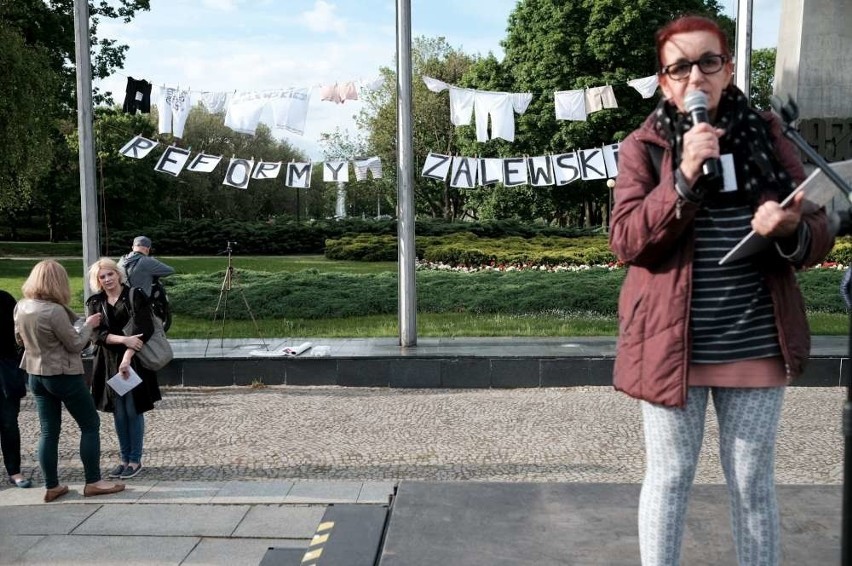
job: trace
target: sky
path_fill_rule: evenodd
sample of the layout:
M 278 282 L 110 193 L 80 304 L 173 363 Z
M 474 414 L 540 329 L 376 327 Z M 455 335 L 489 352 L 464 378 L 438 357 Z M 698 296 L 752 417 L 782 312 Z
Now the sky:
M 94 84 L 104 90 L 112 91 L 115 103 L 122 103 L 128 76 L 155 84 L 197 91 L 253 91 L 319 85 L 376 78 L 380 67 L 393 67 L 396 48 L 396 0 L 151 0 L 151 11 L 138 13 L 130 23 L 102 22 L 98 34 L 129 46 L 123 70 Z M 500 60 L 504 55 L 499 43 L 505 36 L 509 16 L 518 0 L 411 0 L 411 36 L 445 37 L 449 45 L 470 54 L 494 53 Z M 353 117 L 361 110 L 361 101 L 346 101 L 343 105 L 321 100 L 316 91 L 311 97 L 303 136 L 273 129 L 273 135 L 304 151 L 313 160 L 322 160 L 321 135 L 339 129 L 358 135 Z M 780 16 L 779 0 L 753 0 L 752 48 L 776 47 Z M 736 0 L 719 0 L 728 15 L 736 16 Z

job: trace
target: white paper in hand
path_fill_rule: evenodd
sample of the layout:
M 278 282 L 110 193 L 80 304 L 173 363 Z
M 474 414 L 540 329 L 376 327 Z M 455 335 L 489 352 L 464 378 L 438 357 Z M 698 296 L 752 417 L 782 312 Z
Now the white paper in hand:
M 120 372 L 116 374 L 105 382 L 120 396 L 124 395 L 142 382 L 141 378 L 131 367 L 129 370 L 129 375 L 128 379 L 124 379 Z

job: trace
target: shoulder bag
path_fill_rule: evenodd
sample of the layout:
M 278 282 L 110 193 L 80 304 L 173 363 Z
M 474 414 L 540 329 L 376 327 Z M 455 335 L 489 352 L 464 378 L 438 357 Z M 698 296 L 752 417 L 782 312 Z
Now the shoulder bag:
M 165 334 L 162 321 L 151 312 L 151 318 L 154 329 L 153 333 L 149 339 L 135 355 L 139 360 L 140 364 L 147 369 L 155 371 L 159 370 L 166 366 L 174 357 L 173 350 Z M 128 298 L 128 302 L 131 318 L 123 329 L 124 336 L 130 336 L 134 335 L 134 323 L 136 316 L 134 302 L 134 288 L 130 287 Z

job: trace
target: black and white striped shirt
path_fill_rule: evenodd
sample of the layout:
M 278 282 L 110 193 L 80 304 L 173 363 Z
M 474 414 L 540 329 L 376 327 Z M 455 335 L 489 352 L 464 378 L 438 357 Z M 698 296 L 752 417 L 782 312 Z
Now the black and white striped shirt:
M 699 364 L 727 363 L 741 360 L 765 358 L 781 355 L 771 297 L 761 274 L 749 257 L 722 265 L 717 262 L 750 230 L 750 222 L 753 215 L 751 207 L 743 205 L 702 207 L 695 219 L 695 252 L 693 268 L 691 305 L 692 363 Z

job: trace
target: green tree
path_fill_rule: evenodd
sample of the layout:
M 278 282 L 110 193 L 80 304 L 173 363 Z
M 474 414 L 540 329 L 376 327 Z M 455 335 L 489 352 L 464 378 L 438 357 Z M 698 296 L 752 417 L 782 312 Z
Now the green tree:
M 507 35 L 502 44 L 506 56 L 500 62 L 493 55 L 473 57 L 450 48 L 443 39 L 418 38 L 413 47 L 413 98 L 414 150 L 416 163 L 421 163 L 429 151 L 468 156 L 499 157 L 544 155 L 603 146 L 621 140 L 651 112 L 657 100 L 643 100 L 625 82 L 657 72 L 653 37 L 658 28 L 682 13 L 704 14 L 718 19 L 731 38 L 734 24 L 722 15 L 717 0 L 521 0 L 509 18 Z M 416 181 L 417 213 L 450 218 L 515 218 L 527 221 L 541 220 L 562 224 L 600 225 L 607 222 L 609 193 L 604 181 L 575 182 L 564 187 L 492 187 L 464 192 L 420 177 Z M 454 127 L 449 121 L 448 96 L 427 91 L 418 78 L 425 74 L 451 84 L 483 90 L 533 93 L 533 100 L 524 114 L 516 117 L 516 133 L 514 143 L 498 139 L 482 143 L 475 141 L 473 126 Z M 396 110 L 393 70 L 385 69 L 386 89 L 378 93 L 362 115 L 360 125 L 367 131 L 367 147 L 379 151 L 386 163 L 394 163 Z M 552 92 L 604 85 L 611 84 L 621 107 L 591 114 L 585 122 L 556 121 Z
M 13 238 L 18 236 L 15 232 L 20 216 L 32 205 L 39 181 L 46 177 L 51 170 L 55 137 L 55 124 L 51 117 L 55 114 L 58 103 L 56 93 L 60 80 L 51 67 L 48 53 L 43 47 L 27 45 L 18 31 L 10 28 L 0 21 L 0 61 L 5 77 L 0 83 L 0 186 L 0 210 L 11 228 Z
M 751 84 L 750 101 L 752 106 L 761 110 L 770 110 L 770 98 L 773 92 L 776 52 L 776 48 L 765 48 L 752 51 L 751 62 Z
M 222 183 L 231 155 L 272 162 L 304 162 L 309 160 L 286 142 L 276 140 L 266 125 L 260 125 L 254 136 L 238 133 L 225 126 L 223 114 L 211 114 L 199 105 L 191 109 L 182 140 L 157 134 L 157 114 L 124 114 L 117 108 L 100 107 L 96 110 L 95 131 L 98 159 L 98 185 L 101 214 L 101 234 L 105 247 L 109 242 L 109 232 L 153 225 L 163 220 L 197 218 L 231 218 L 237 220 L 264 220 L 296 214 L 296 190 L 284 185 L 284 173 L 272 180 L 250 180 L 248 191 L 237 189 Z M 190 149 L 192 158 L 201 152 L 224 157 L 212 173 L 196 173 L 184 170 L 176 177 L 154 170 L 164 149 L 173 144 Z M 125 157 L 118 151 L 137 134 L 160 141 L 160 145 L 141 160 Z
M 541 155 L 595 147 L 620 141 L 643 121 L 656 103 L 655 99 L 642 99 L 625 83 L 630 79 L 653 74 L 657 69 L 653 39 L 655 31 L 681 13 L 695 13 L 718 17 L 721 6 L 714 0 L 596 0 L 591 2 L 575 0 L 523 0 L 510 15 L 506 38 L 502 43 L 506 54 L 502 64 L 505 69 L 498 84 L 477 85 L 483 89 L 535 93 L 528 110 L 517 119 L 516 138 L 511 150 L 517 155 Z M 602 181 L 578 181 L 562 187 L 524 188 L 533 205 L 528 208 L 534 217 L 563 224 L 599 225 L 607 222 L 608 187 Z M 612 85 L 620 107 L 589 114 L 586 121 L 560 121 L 555 118 L 553 92 L 607 85 Z M 504 76 L 511 78 L 507 85 Z
M 67 142 L 76 128 L 76 102 L 74 0 L 0 0 L 0 31 L 4 54 L 0 58 L 4 63 L 5 79 L 0 86 L 0 120 L 2 156 L 0 160 L 0 209 L 14 230 L 18 223 L 9 216 L 39 218 L 47 225 L 52 239 L 59 237 L 57 230 L 62 227 L 69 211 L 79 208 L 79 179 L 70 174 L 76 169 L 77 156 Z M 130 21 L 138 11 L 149 9 L 149 0 L 99 0 L 90 5 L 90 40 L 94 78 L 103 78 L 122 66 L 127 46 L 118 44 L 115 40 L 98 37 L 98 25 L 105 18 Z M 15 179 L 2 178 L 14 171 Z M 96 93 L 96 102 L 105 99 Z
M 437 94 L 427 89 L 421 77 L 427 76 L 458 85 L 475 58 L 449 46 L 443 37 L 435 38 L 418 37 L 414 39 L 412 47 L 412 61 L 413 151 L 415 164 L 422 164 L 430 151 L 452 155 L 459 151 L 454 125 L 450 121 L 448 92 Z M 388 194 L 390 188 L 396 186 L 395 170 L 396 156 L 396 118 L 397 104 L 394 71 L 384 67 L 381 72 L 385 80 L 382 87 L 366 96 L 364 108 L 357 118 L 358 127 L 367 132 L 364 148 L 372 155 L 379 155 L 383 160 L 384 194 Z M 449 186 L 449 182 L 442 182 L 421 178 L 416 170 L 414 184 L 417 214 L 453 220 L 467 216 L 464 192 Z

